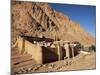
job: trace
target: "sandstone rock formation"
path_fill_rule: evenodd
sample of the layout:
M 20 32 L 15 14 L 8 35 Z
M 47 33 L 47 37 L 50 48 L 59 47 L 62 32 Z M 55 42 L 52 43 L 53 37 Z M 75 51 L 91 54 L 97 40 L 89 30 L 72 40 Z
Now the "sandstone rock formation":
M 14 43 L 16 39 L 17 35 L 21 35 L 34 36 L 38 36 L 42 34 L 44 36 L 48 38 L 56 39 L 55 38 L 55 36 L 59 38 L 61 40 L 75 41 L 79 41 L 81 43 L 85 45 L 90 44 L 95 44 L 95 38 L 93 37 L 82 28 L 80 24 L 73 22 L 75 21 L 70 20 L 70 18 L 69 17 L 64 15 L 63 13 L 55 11 L 56 10 L 53 10 L 51 6 L 47 3 L 31 2 L 25 2 L 17 1 L 13 1 L 12 4 L 11 12 L 12 18 L 12 26 L 11 24 L 12 30 L 12 42 Z

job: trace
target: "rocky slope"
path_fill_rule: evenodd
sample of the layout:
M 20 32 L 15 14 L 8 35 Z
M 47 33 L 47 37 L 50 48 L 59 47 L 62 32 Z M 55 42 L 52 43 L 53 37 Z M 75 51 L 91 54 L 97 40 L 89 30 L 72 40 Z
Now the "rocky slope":
M 56 11 L 52 9 L 52 8 L 49 4 L 45 3 L 39 3 L 25 2 L 17 1 L 13 1 L 12 4 L 12 8 L 11 12 L 12 18 L 12 26 L 11 24 L 12 30 L 12 41 L 13 43 L 16 39 L 17 35 L 21 35 L 34 36 L 38 36 L 42 34 L 44 36 L 48 38 L 56 39 L 55 38 L 55 36 L 59 38 L 61 40 L 75 41 L 79 41 L 81 43 L 85 45 L 90 44 L 95 44 L 95 38 L 94 38 L 82 28 L 80 24 L 76 23 L 71 20 L 69 20 L 71 19 L 63 14 L 64 13 L 58 12 Z

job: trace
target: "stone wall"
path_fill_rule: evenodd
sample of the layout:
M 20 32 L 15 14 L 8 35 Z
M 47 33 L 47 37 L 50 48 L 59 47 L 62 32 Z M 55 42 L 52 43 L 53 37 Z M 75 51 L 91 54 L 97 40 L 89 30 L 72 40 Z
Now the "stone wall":
M 50 46 L 52 47 L 47 47 L 41 46 L 38 44 L 34 44 L 27 40 L 21 37 L 18 37 L 16 44 L 20 53 L 23 54 L 23 53 L 27 53 L 31 55 L 32 55 L 32 57 L 37 63 L 41 64 L 48 63 L 60 60 L 63 60 L 64 58 L 67 59 L 71 58 L 77 55 L 78 53 L 78 49 L 73 46 L 74 44 L 71 45 L 66 43 L 64 46 L 60 46 L 62 45 L 59 43 L 54 44 L 54 43 Z
M 25 41 L 24 45 L 25 43 L 25 50 L 28 54 L 32 55 L 32 58 L 38 63 L 43 63 L 42 56 L 43 56 L 42 49 L 40 46 L 36 45 L 33 44 L 26 40 Z
M 46 63 L 55 62 L 53 61 L 58 61 L 58 52 L 56 48 L 54 48 L 42 47 L 42 48 L 43 53 L 42 51 L 43 55 L 42 59 L 43 57 L 43 61 L 44 65 Z
M 32 57 L 36 62 L 40 64 L 45 63 L 54 62 L 52 61 L 57 61 L 58 59 L 58 53 L 57 55 L 58 52 L 56 48 L 52 48 L 42 47 L 38 45 L 36 45 L 28 41 L 21 37 L 18 37 L 16 42 L 16 46 L 17 46 L 20 53 L 22 54 L 27 53 L 31 55 L 32 55 Z
M 23 53 L 27 53 L 33 56 L 31 57 L 38 63 L 42 63 L 42 48 L 39 46 L 35 45 L 28 41 L 20 37 L 17 39 L 17 44 L 16 44 L 20 53 L 23 54 Z

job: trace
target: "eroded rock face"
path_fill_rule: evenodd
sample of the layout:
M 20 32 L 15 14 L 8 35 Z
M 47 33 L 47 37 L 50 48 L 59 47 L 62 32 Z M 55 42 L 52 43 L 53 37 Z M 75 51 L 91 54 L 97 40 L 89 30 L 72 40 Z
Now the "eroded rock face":
M 21 35 L 34 36 L 40 36 L 38 35 L 43 34 L 45 37 L 55 39 L 55 35 L 56 36 L 60 39 L 63 40 L 74 41 L 78 41 L 82 43 L 83 44 L 93 44 L 95 43 L 95 39 L 81 27 L 81 25 L 72 21 L 68 16 L 63 15 L 63 13 L 59 12 L 56 11 L 52 9 L 50 5 L 46 3 L 39 3 L 25 2 L 17 1 L 13 1 L 12 4 L 12 11 L 11 9 L 12 17 L 12 41 L 13 43 L 16 39 L 17 35 Z

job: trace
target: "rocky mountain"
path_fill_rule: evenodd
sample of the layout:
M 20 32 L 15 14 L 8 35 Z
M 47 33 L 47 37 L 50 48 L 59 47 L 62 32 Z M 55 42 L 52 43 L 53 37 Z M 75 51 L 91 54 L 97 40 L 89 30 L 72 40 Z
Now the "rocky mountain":
M 82 28 L 80 24 L 73 21 L 67 16 L 66 17 L 63 13 L 55 11 L 48 3 L 31 2 L 12 1 L 11 13 L 12 23 L 11 27 L 12 29 L 12 41 L 13 43 L 16 39 L 17 35 L 22 35 L 33 36 L 37 36 L 42 35 L 48 38 L 56 39 L 55 38 L 55 36 L 61 40 L 74 41 L 79 41 L 81 43 L 85 45 L 91 44 L 95 44 L 95 38 L 93 37 Z

